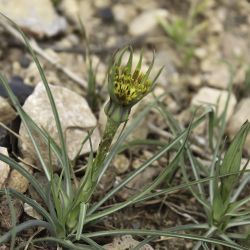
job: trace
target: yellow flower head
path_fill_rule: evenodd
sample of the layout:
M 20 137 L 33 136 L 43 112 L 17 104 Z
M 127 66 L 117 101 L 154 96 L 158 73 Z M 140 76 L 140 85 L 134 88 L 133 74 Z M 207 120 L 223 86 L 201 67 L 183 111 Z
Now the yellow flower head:
M 161 72 L 162 68 L 160 69 L 158 73 L 152 81 L 149 76 L 153 67 L 154 61 L 154 56 L 148 69 L 145 73 L 141 72 L 142 61 L 142 57 L 143 53 L 141 52 L 139 60 L 134 71 L 132 70 L 133 56 L 133 51 L 132 47 L 127 47 L 117 53 L 115 57 L 114 62 L 109 71 L 108 78 L 108 87 L 110 96 L 110 100 L 108 104 L 105 109 L 106 114 L 109 116 L 113 116 L 113 119 L 119 121 L 123 121 L 127 120 L 129 114 L 132 106 L 142 99 L 146 95 L 151 92 L 156 81 Z M 127 64 L 122 65 L 122 58 L 127 51 L 129 54 L 129 58 Z
M 125 105 L 129 105 L 135 102 L 137 102 L 141 99 L 151 90 L 152 86 L 152 81 L 149 79 L 145 79 L 145 75 L 138 70 L 135 70 L 134 73 L 129 72 L 129 71 L 128 67 L 124 66 L 120 66 L 115 69 L 115 73 L 113 81 L 113 91 L 116 98 L 121 104 Z

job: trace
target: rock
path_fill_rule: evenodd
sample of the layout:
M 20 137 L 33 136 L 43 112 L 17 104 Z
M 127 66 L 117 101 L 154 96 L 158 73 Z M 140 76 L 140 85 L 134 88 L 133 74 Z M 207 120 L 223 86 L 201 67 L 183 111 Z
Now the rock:
M 54 9 L 52 4 L 50 0 L 43 0 L 32 2 L 29 0 L 0 0 L 0 8 L 2 13 L 6 15 L 19 25 L 22 28 L 33 34 L 34 34 L 40 38 L 46 36 L 50 37 L 56 35 L 61 32 L 66 30 L 67 26 L 67 23 L 65 18 L 59 16 Z
M 14 74 L 19 75 L 23 78 L 25 83 L 29 86 L 34 87 L 41 79 L 39 72 L 37 69 L 37 67 L 34 61 L 31 62 L 28 67 L 24 69 L 18 61 L 14 61 L 12 65 L 12 70 Z M 44 64 L 41 62 L 40 62 L 42 67 L 44 68 Z M 46 76 L 47 78 L 47 75 Z
M 206 87 L 202 87 L 198 92 L 193 98 L 191 102 L 192 105 L 199 106 L 206 104 L 210 104 L 217 111 L 217 115 L 220 116 L 223 112 L 225 107 L 228 94 L 229 93 L 225 90 L 220 90 L 212 88 Z M 234 109 L 235 106 L 237 101 L 235 95 L 232 93 L 229 101 L 227 114 L 226 119 L 227 120 L 232 116 Z
M 204 59 L 207 55 L 207 53 L 208 53 L 206 48 L 202 47 L 199 47 L 195 49 L 194 52 L 195 56 L 200 59 Z
M 240 62 L 244 61 L 249 64 L 250 62 L 248 55 L 250 52 L 248 44 L 248 40 L 239 35 L 235 35 L 230 33 L 225 32 L 222 37 L 220 46 L 223 54 L 223 57 L 227 59 L 227 60 L 234 61 L 237 63 L 239 63 L 239 58 L 241 59 Z
M 7 245 L 2 245 L 1 247 L 0 245 L 0 250 L 9 250 L 9 247 L 5 246 Z
M 94 9 L 92 5 L 92 1 L 87 1 L 67 0 L 62 0 L 59 7 L 61 12 L 69 19 L 72 21 L 80 28 L 80 26 L 79 17 L 80 17 L 85 29 L 86 29 L 88 35 L 89 34 L 93 32 L 94 23 L 95 23 L 93 16 L 94 14 Z
M 14 169 L 13 169 L 10 174 L 7 185 L 8 187 L 16 190 L 21 193 L 25 193 L 27 191 L 29 184 L 29 180 L 24 177 L 21 173 Z M 33 171 L 31 167 L 23 163 L 19 163 L 22 167 L 26 169 L 28 172 L 32 174 Z
M 153 10 L 159 7 L 159 3 L 157 1 L 147 0 L 143 0 L 139 1 L 133 1 L 133 6 L 134 8 L 140 10 L 138 11 Z
M 187 75 L 186 78 L 188 82 L 189 85 L 196 89 L 202 85 L 202 79 L 200 75 L 199 74 L 195 75 L 193 74 L 191 75 Z
M 223 13 L 225 9 L 219 9 L 216 13 L 213 8 L 213 10 L 208 10 L 206 14 L 208 18 L 208 25 L 209 33 L 213 33 L 218 34 L 222 33 L 224 30 L 224 13 Z
M 248 159 L 244 158 L 241 159 L 240 170 L 242 170 L 246 168 L 248 170 L 250 170 L 250 165 Z M 248 174 L 248 172 L 243 173 L 246 174 Z M 247 163 L 247 167 L 246 165 Z
M 151 31 L 155 28 L 158 24 L 157 18 L 161 17 L 162 18 L 166 18 L 168 15 L 168 11 L 165 9 L 155 9 L 153 10 L 149 10 L 144 12 L 138 16 L 134 19 L 132 21 L 129 26 L 129 33 L 134 36 L 137 36 L 142 35 Z
M 10 230 L 13 226 L 12 221 L 13 223 L 12 213 L 11 215 L 10 209 L 10 205 L 8 200 L 6 196 L 4 196 L 1 198 L 0 207 L 0 212 L 1 218 L 0 223 L 0 227 L 6 230 Z M 21 213 L 22 215 L 23 209 L 22 203 L 20 200 L 13 198 L 11 198 L 11 200 L 15 213 L 16 218 L 15 219 L 16 224 L 18 224 L 20 219 Z
M 137 13 L 136 10 L 133 5 L 129 4 L 122 3 L 124 4 L 119 3 L 117 4 L 116 4 L 112 7 L 114 15 L 114 17 L 117 22 L 121 22 L 125 24 L 127 24 L 135 17 Z
M 113 161 L 113 164 L 115 168 L 117 173 L 120 174 L 124 173 L 128 170 L 130 163 L 129 159 L 123 154 L 120 154 L 116 156 Z
M 164 67 L 158 79 L 157 78 L 157 83 L 159 83 L 163 86 L 165 87 L 167 86 L 169 81 L 178 73 L 175 66 L 175 62 L 178 60 L 173 51 L 169 50 L 162 50 L 158 52 L 157 52 L 155 56 L 155 66 L 160 68 L 160 67 L 164 66 Z
M 5 123 L 3 124 L 7 124 L 9 123 L 13 120 L 15 119 L 16 115 L 16 114 L 15 110 L 14 110 L 6 99 L 0 96 L 0 122 Z
M 79 150 L 82 142 L 87 135 L 87 131 L 96 126 L 97 125 L 97 121 L 84 98 L 76 93 L 69 90 L 63 87 L 57 86 L 50 86 L 56 105 L 59 115 L 63 132 L 65 136 L 67 150 L 69 158 L 72 160 L 77 156 Z M 26 101 L 23 107 L 24 109 L 37 125 L 42 128 L 60 145 L 58 133 L 48 97 L 44 87 L 43 83 L 39 83 L 36 87 L 33 93 Z M 35 150 L 30 140 L 27 132 L 22 122 L 19 133 L 19 134 L 22 139 L 19 143 L 20 150 L 24 157 L 29 157 L 39 164 L 38 158 L 36 156 Z M 37 135 L 35 137 L 44 158 L 45 162 L 49 163 L 48 148 L 42 139 Z M 93 150 L 96 151 L 100 140 L 99 129 L 95 129 L 91 137 Z M 90 146 L 88 141 L 81 150 L 80 154 L 82 154 L 90 152 Z M 57 166 L 56 156 L 52 155 L 52 165 Z
M 125 250 L 134 249 L 140 242 L 136 240 L 135 241 L 131 235 L 125 235 L 123 236 L 114 238 L 113 242 L 109 244 L 103 245 L 104 249 L 109 250 Z M 140 248 L 140 250 L 153 250 L 153 248 L 148 244 L 147 244 Z
M 4 188 L 4 185 L 8 177 L 10 170 L 10 169 L 9 165 L 2 161 L 0 161 L 0 189 Z M 4 156 L 9 156 L 8 153 L 7 149 L 3 147 L 0 147 L 0 153 L 6 155 Z
M 22 105 L 27 98 L 33 91 L 34 88 L 30 86 L 25 84 L 22 78 L 18 76 L 15 76 L 11 78 L 9 82 L 9 85 L 12 90 L 14 94 L 17 98 L 19 101 Z M 1 84 L 0 87 L 0 96 L 5 97 L 3 98 L 8 98 L 8 95 L 5 90 L 3 86 Z
M 24 203 L 24 212 L 31 217 L 36 219 L 38 220 L 42 220 L 43 218 L 33 207 L 26 203 Z
M 63 12 L 66 17 L 75 22 L 77 22 L 77 17 L 79 14 L 79 2 L 78 4 L 77 0 L 62 0 L 60 3 L 59 7 L 62 12 Z
M 209 86 L 222 89 L 227 89 L 230 81 L 230 72 L 228 66 L 224 63 L 214 63 L 212 67 L 210 68 L 209 72 L 205 73 L 204 78 L 207 82 Z
M 9 134 L 8 130 L 4 128 L 1 125 L 0 127 L 0 147 L 10 148 L 11 144 L 10 146 L 9 139 Z
M 114 22 L 115 19 L 114 16 L 112 9 L 108 6 L 104 6 L 104 7 L 99 8 L 96 14 L 99 19 L 100 17 L 102 21 L 106 23 L 110 23 Z
M 236 109 L 232 117 L 230 118 L 227 129 L 230 139 L 232 139 L 236 134 L 239 130 L 240 128 L 246 120 L 250 121 L 250 98 L 248 97 L 249 98 L 242 99 L 238 105 L 237 104 Z M 247 152 L 249 156 L 250 154 L 250 134 L 248 134 L 245 144 L 245 149 Z
M 111 1 L 109 0 L 96 0 L 92 1 L 94 6 L 97 8 L 103 8 L 111 5 Z

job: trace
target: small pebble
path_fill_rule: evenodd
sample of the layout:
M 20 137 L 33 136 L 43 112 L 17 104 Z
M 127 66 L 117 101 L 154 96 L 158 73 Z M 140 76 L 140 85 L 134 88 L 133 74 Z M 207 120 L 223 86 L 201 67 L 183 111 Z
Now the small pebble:
M 111 23 L 115 20 L 112 9 L 109 7 L 104 7 L 100 9 L 97 12 L 97 16 L 101 18 L 104 22 Z
M 128 169 L 130 164 L 129 159 L 123 154 L 121 154 L 116 156 L 113 162 L 113 164 L 117 173 L 120 174 L 125 173 Z
M 21 57 L 19 62 L 22 68 L 28 68 L 31 62 L 31 61 L 27 56 L 23 56 Z

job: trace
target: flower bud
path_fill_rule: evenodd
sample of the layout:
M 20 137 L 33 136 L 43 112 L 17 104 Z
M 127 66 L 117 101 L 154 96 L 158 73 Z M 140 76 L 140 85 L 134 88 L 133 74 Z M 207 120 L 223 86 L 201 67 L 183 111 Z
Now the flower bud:
M 114 59 L 114 62 L 109 71 L 108 76 L 108 87 L 110 99 L 105 108 L 106 115 L 115 121 L 121 123 L 127 120 L 132 107 L 134 105 L 138 102 L 145 96 L 152 91 L 153 87 L 163 68 L 160 69 L 157 74 L 153 80 L 150 79 L 150 74 L 153 67 L 154 61 L 154 55 L 150 65 L 146 73 L 141 72 L 142 60 L 143 53 L 141 52 L 139 60 L 136 67 L 134 71 L 132 70 L 133 56 L 133 51 L 132 47 L 126 47 L 117 53 Z M 126 65 L 122 65 L 122 61 L 123 57 L 126 52 L 129 52 L 129 57 L 128 61 Z

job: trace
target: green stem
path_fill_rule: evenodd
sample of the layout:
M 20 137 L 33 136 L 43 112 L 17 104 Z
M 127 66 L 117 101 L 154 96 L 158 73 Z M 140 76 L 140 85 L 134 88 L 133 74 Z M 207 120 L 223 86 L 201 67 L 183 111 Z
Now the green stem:
M 108 118 L 107 121 L 103 136 L 98 148 L 97 154 L 95 158 L 92 166 L 90 171 L 89 172 L 87 177 L 87 181 L 83 189 L 83 192 L 86 192 L 86 196 L 84 197 L 84 201 L 87 202 L 90 198 L 96 187 L 101 169 L 101 167 L 109 151 L 111 144 L 116 133 L 119 127 L 120 123 L 114 121 L 110 118 Z
M 98 179 L 105 159 L 109 151 L 112 142 L 121 122 L 117 122 L 112 119 L 108 117 L 103 136 L 101 141 L 99 145 L 97 153 L 92 165 L 88 167 L 81 187 L 79 191 L 80 192 L 77 199 L 73 205 L 70 209 L 70 213 L 66 223 L 69 228 L 75 228 L 78 220 L 81 202 L 87 204 L 95 190 L 98 183 Z

